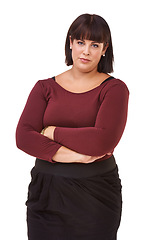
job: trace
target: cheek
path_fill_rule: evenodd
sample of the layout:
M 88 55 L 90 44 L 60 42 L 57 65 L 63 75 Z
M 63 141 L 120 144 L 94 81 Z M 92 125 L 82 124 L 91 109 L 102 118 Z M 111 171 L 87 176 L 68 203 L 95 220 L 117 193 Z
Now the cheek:
M 80 49 L 76 48 L 78 47 L 73 47 L 72 52 L 72 58 L 75 59 L 77 58 L 80 53 Z
M 93 59 L 96 61 L 94 62 L 99 62 L 101 58 L 102 55 L 100 51 L 95 51 L 93 54 Z

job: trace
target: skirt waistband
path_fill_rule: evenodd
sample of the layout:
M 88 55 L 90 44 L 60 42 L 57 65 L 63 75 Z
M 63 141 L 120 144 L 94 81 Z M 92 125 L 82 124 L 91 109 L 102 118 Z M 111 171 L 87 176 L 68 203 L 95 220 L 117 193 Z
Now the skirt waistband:
M 90 177 L 103 174 L 111 171 L 117 167 L 114 156 L 112 154 L 112 156 L 105 160 L 100 161 L 96 161 L 92 163 L 87 164 L 79 163 L 61 163 L 55 162 L 57 163 L 51 163 L 44 160 L 40 159 L 37 158 L 35 164 L 35 169 L 39 171 L 47 174 L 51 174 L 57 176 L 67 177 L 74 178 L 79 178 Z

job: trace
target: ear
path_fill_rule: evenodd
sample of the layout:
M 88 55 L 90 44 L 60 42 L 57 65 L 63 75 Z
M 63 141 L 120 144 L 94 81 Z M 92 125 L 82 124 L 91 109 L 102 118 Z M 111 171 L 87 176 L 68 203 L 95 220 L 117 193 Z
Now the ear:
M 109 46 L 109 43 L 107 43 L 104 48 L 102 52 L 102 55 L 104 55 L 106 51 Z

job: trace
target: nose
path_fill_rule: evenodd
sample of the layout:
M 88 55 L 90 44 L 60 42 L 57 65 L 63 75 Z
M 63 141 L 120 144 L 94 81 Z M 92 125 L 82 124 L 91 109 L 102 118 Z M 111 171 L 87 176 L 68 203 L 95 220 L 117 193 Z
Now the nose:
M 83 54 L 87 56 L 90 54 L 90 46 L 87 44 L 84 45 Z

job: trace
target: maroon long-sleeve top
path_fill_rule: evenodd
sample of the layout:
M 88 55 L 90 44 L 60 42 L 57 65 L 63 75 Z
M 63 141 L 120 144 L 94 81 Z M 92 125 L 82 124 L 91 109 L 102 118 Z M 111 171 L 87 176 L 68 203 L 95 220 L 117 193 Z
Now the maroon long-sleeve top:
M 128 102 L 129 92 L 127 86 L 121 80 L 110 77 L 97 87 L 91 90 L 81 93 L 74 93 L 67 90 L 60 86 L 55 80 L 55 78 L 50 78 L 45 80 L 41 80 L 36 83 L 31 92 L 19 121 L 16 132 L 16 137 L 17 147 L 29 154 L 38 158 L 52 162 L 53 157 L 60 147 L 64 146 L 75 151 L 86 155 L 95 156 L 100 156 L 109 152 L 113 152 L 123 133 L 125 127 L 127 116 Z M 57 126 L 54 133 L 54 141 L 53 141 L 39 133 L 45 126 Z M 106 155 L 103 159 L 110 157 Z

